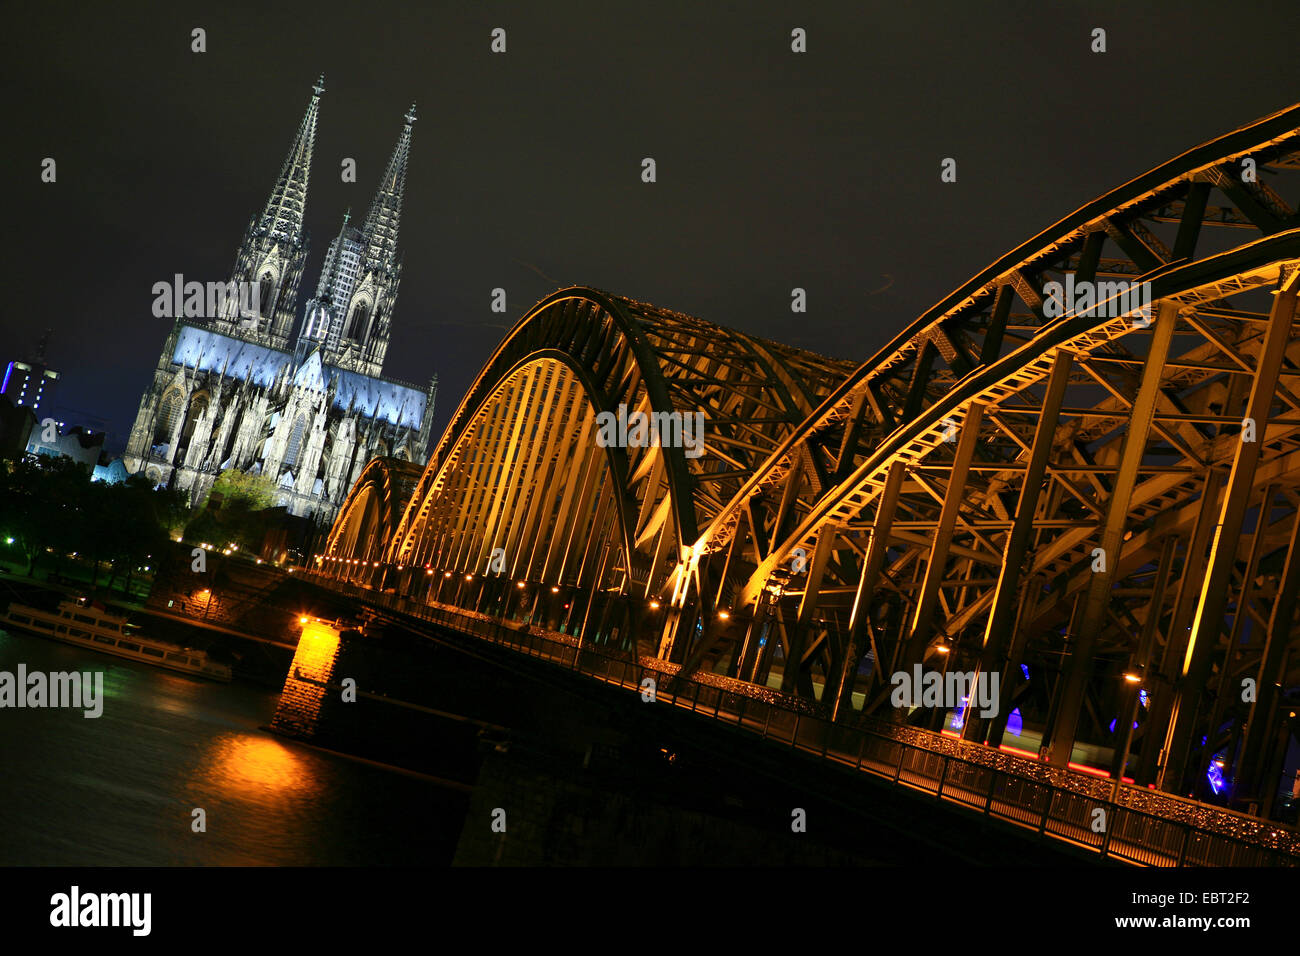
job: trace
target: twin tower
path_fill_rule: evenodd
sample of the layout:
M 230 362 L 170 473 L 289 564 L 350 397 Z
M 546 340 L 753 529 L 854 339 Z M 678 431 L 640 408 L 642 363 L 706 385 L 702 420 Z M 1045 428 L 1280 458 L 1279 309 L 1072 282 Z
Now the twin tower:
M 341 230 L 330 244 L 314 297 L 308 302 L 294 352 L 299 361 L 317 346 L 326 364 L 375 376 L 382 372 L 401 273 L 397 244 L 415 108 L 413 104 L 361 229 L 345 214 Z M 215 322 L 217 328 L 280 349 L 287 348 L 296 317 L 299 287 L 309 248 L 303 225 L 320 97 L 325 89 L 322 75 L 313 88 L 313 95 L 262 215 L 251 218 L 231 277 L 234 282 L 254 283 L 258 289 L 259 314 L 239 315 L 238 302 L 230 302 Z
M 325 88 L 321 76 L 263 211 L 250 220 L 228 285 L 241 293 L 214 300 L 214 314 L 178 317 L 166 339 L 151 384 L 143 394 L 124 457 L 127 470 L 146 474 L 154 483 L 187 491 L 193 505 L 202 502 L 220 474 L 228 470 L 265 476 L 274 484 L 276 502 L 292 513 L 329 523 L 365 464 L 373 457 L 391 457 L 423 466 L 429 443 L 437 376 L 424 387 L 383 376 L 401 273 L 397 245 L 415 107 L 411 108 L 362 226 L 353 225 L 347 216 L 328 249 L 314 296 L 306 303 L 297 337 L 293 338 L 301 282 L 309 250 L 304 218 L 320 97 Z

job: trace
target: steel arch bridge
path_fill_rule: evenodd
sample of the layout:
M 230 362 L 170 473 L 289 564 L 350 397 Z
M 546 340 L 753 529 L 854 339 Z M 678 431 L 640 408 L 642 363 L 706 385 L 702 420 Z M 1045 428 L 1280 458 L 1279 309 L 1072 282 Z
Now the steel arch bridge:
M 578 616 L 618 616 L 611 629 L 620 631 L 630 646 L 648 602 L 673 591 L 685 551 L 760 465 L 854 366 L 703 322 L 696 318 L 587 288 L 561 290 L 536 305 L 510 332 L 471 387 L 410 496 L 404 515 L 373 536 L 357 536 L 353 500 L 374 497 L 363 480 L 353 490 L 329 536 L 324 555 L 372 577 L 380 565 L 418 582 L 421 571 L 470 582 L 477 598 L 533 602 L 532 613 L 574 625 Z M 642 441 L 601 442 L 601 417 L 632 426 L 641 415 L 647 424 Z M 637 600 L 612 609 L 606 599 L 615 594 Z
M 391 457 L 380 457 L 368 462 L 350 491 L 332 526 L 329 543 L 333 553 L 346 553 L 358 561 L 377 562 L 384 557 L 388 545 L 423 470 L 418 464 Z
M 1003 675 L 998 717 L 930 712 L 931 728 L 999 746 L 1014 710 L 1055 765 L 1086 757 L 1171 791 L 1186 793 L 1222 765 L 1239 798 L 1268 806 L 1297 724 L 1285 691 L 1300 684 L 1295 607 L 1300 585 L 1300 346 L 1293 326 L 1300 260 L 1300 105 L 1198 146 L 1075 211 L 964 283 L 858 368 L 590 289 L 565 289 L 542 301 L 511 330 L 470 390 L 398 518 L 370 538 L 356 536 L 346 504 L 318 561 L 327 572 L 503 617 L 524 617 L 573 634 L 806 698 L 838 719 L 876 711 L 908 719 L 890 704 L 890 675 L 916 667 Z M 693 459 L 683 448 L 599 446 L 597 416 L 622 406 L 651 414 L 705 414 L 704 453 Z

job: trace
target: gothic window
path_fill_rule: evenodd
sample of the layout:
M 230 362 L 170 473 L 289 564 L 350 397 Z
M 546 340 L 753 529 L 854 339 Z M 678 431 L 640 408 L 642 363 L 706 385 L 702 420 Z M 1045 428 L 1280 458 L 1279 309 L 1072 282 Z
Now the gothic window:
M 292 428 L 282 465 L 286 468 L 297 468 L 299 454 L 306 425 L 305 415 L 300 414 L 295 421 Z
M 276 290 L 280 301 L 277 304 L 277 308 L 282 311 L 288 310 L 291 311 L 289 301 L 291 293 L 291 276 Z
M 365 303 L 361 303 L 354 309 L 351 323 L 345 338 L 357 339 L 363 333 L 369 310 Z
M 181 443 L 188 444 L 198 420 L 206 413 L 208 405 L 208 396 L 204 394 L 199 394 L 192 400 L 187 418 L 182 430 Z
M 155 444 L 170 441 L 171 436 L 180 412 L 182 401 L 182 396 L 179 390 L 173 389 L 166 394 L 162 400 L 157 420 L 157 424 L 153 440 Z
M 274 283 L 270 272 L 268 271 L 261 278 L 259 294 L 259 304 L 261 315 L 268 318 L 272 316 L 274 309 L 274 296 L 275 292 Z

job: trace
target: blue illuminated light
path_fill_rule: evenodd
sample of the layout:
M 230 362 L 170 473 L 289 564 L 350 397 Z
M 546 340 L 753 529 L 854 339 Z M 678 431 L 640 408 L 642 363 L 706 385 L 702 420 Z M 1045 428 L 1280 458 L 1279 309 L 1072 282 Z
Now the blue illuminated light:
M 952 716 L 949 722 L 949 727 L 954 730 L 960 730 L 964 725 L 964 713 L 970 697 L 964 697 L 962 701 L 952 713 Z

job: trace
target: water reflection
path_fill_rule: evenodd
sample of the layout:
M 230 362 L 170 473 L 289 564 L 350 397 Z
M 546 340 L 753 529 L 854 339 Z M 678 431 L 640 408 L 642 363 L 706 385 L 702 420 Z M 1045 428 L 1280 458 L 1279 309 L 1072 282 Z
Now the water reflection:
M 227 734 L 217 738 L 197 774 L 200 778 L 218 782 L 228 795 L 252 801 L 281 797 L 288 791 L 301 800 L 319 796 L 321 783 L 311 763 L 279 741 L 268 737 Z
M 242 685 L 205 682 L 28 635 L 0 631 L 0 670 L 14 671 L 21 661 L 31 670 L 102 670 L 105 674 L 105 708 L 100 719 L 84 719 L 79 710 L 0 709 L 0 865 L 444 865 L 451 862 L 464 814 L 466 796 L 431 783 L 300 746 L 260 730 L 274 715 L 277 694 Z M 193 830 L 195 808 L 206 811 L 206 831 Z M 411 819 L 426 821 L 426 827 L 410 828 Z

